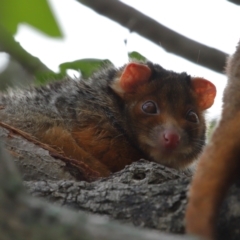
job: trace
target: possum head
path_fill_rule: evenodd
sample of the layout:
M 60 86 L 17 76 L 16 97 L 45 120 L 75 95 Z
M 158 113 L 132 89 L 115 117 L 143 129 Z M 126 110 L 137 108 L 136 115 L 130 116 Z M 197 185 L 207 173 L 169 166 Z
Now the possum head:
M 145 64 L 133 63 L 129 63 L 125 67 L 112 83 L 111 87 L 116 94 L 122 99 L 124 108 L 122 114 L 126 119 L 126 123 L 127 135 L 135 144 L 149 159 L 164 165 L 178 169 L 186 167 L 196 159 L 205 143 L 205 126 L 204 111 L 212 106 L 216 93 L 216 88 L 210 81 L 200 78 L 191 77 L 185 73 L 177 73 L 163 69 L 161 66 L 150 63 Z

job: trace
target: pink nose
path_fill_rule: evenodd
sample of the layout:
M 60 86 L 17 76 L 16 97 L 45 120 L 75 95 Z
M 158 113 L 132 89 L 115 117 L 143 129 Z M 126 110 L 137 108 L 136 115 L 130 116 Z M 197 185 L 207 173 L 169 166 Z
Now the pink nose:
M 172 149 L 176 148 L 180 141 L 180 136 L 176 131 L 172 130 L 165 130 L 163 134 L 163 143 L 164 147 L 168 149 Z

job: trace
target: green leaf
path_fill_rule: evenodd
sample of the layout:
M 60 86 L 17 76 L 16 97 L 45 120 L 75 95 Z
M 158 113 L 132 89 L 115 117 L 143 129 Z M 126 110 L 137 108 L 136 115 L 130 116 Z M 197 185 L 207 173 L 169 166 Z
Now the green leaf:
M 38 29 L 48 35 L 52 37 L 62 37 L 62 33 L 52 12 L 50 8 L 47 0 L 0 0 L 0 24 L 6 28 L 10 33 L 15 34 L 17 30 L 18 23 L 26 23 Z
M 139 53 L 135 51 L 132 52 L 129 52 L 128 54 L 129 60 L 136 60 L 146 62 L 147 60 L 148 59 Z
M 34 83 L 37 85 L 45 85 L 51 82 L 64 79 L 66 76 L 66 74 L 52 72 L 50 71 L 48 72 L 41 72 L 36 74 L 35 77 L 36 78 Z
M 66 70 L 68 69 L 72 69 L 77 71 L 81 71 L 82 76 L 85 78 L 87 78 L 92 75 L 92 73 L 99 69 L 100 68 L 107 65 L 113 65 L 109 60 L 93 59 L 80 59 L 82 60 L 78 60 L 71 62 L 62 63 L 59 67 L 62 74 L 66 74 Z
M 81 73 L 84 78 L 88 78 L 95 71 L 104 66 L 114 65 L 108 60 L 94 59 L 82 59 L 80 60 L 75 60 L 77 61 L 63 63 L 59 66 L 60 70 L 60 73 L 56 73 L 51 71 L 38 72 L 35 76 L 36 77 L 35 84 L 38 85 L 44 85 L 53 81 L 60 80 L 64 79 L 67 75 L 67 70 L 70 69 L 78 71 L 81 71 Z

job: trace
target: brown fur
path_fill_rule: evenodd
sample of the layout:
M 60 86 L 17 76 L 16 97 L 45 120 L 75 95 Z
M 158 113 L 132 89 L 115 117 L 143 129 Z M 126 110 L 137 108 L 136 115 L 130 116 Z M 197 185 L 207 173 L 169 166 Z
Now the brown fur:
M 240 45 L 238 45 L 237 51 L 229 60 L 227 67 L 228 83 L 224 93 L 222 117 L 215 131 L 209 144 L 200 158 L 196 173 L 193 180 L 190 190 L 190 197 L 186 214 L 186 229 L 188 233 L 195 234 L 204 237 L 204 239 L 215 239 L 216 234 L 215 232 L 216 218 L 221 204 L 226 192 L 230 186 L 239 175 L 240 171 L 240 152 L 239 150 L 240 136 L 238 132 L 240 128 Z
M 54 83 L 45 87 L 29 89 L 0 95 L 0 121 L 4 122 L 30 134 L 39 140 L 51 146 L 66 156 L 83 162 L 102 176 L 107 176 L 112 172 L 118 171 L 128 164 L 141 158 L 145 158 L 178 169 L 186 167 L 196 159 L 204 144 L 205 136 L 205 127 L 204 110 L 212 105 L 216 92 L 215 87 L 209 82 L 203 79 L 193 79 L 185 73 L 180 74 L 165 70 L 161 66 L 150 63 L 143 64 L 137 63 L 130 63 L 120 69 L 113 68 L 103 69 L 88 80 L 79 80 L 81 81 L 67 80 Z M 148 113 L 143 111 L 144 103 L 151 101 L 156 108 L 156 112 Z M 173 141 L 167 150 L 167 140 Z M 192 118 L 188 115 L 189 111 L 195 114 Z M 169 139 L 165 140 L 166 135 L 170 135 Z M 196 115 L 196 122 L 192 121 Z
M 138 160 L 143 156 L 133 147 L 129 145 L 124 136 L 117 136 L 113 138 L 111 134 L 105 129 L 99 130 L 94 126 L 90 126 L 85 129 L 74 129 L 72 135 L 78 145 L 82 147 L 86 152 L 91 153 L 92 156 L 106 166 L 111 172 L 115 172 L 120 170 L 134 161 Z M 110 130 L 110 126 L 105 128 Z

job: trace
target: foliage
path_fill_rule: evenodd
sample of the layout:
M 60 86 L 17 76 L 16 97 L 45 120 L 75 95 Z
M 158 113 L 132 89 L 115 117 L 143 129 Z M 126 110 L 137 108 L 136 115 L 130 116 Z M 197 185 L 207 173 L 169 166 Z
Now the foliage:
M 26 0 L 2 0 L 0 10 L 0 21 L 1 25 L 7 29 L 11 34 L 15 34 L 17 30 L 19 23 L 26 23 L 34 27 L 48 35 L 54 37 L 62 37 L 62 34 L 57 22 L 51 10 L 47 0 L 36 0 L 32 1 Z
M 82 77 L 87 78 L 95 71 L 102 67 L 106 65 L 113 65 L 109 60 L 105 59 L 106 60 L 94 59 L 82 59 L 80 60 L 75 60 L 77 61 L 62 63 L 60 66 L 59 65 L 61 74 L 65 75 L 66 74 L 66 70 L 71 69 L 79 71 L 80 69 Z
M 148 61 L 146 60 L 148 59 L 139 53 L 135 51 L 131 52 L 128 53 L 129 60 L 136 60 L 144 62 Z
M 22 23 L 26 23 L 36 28 L 46 34 L 52 37 L 63 37 L 61 30 L 52 12 L 47 0 L 37 0 L 33 1 L 23 0 L 1 0 L 0 17 L 0 28 L 2 37 L 0 40 L 0 50 L 6 52 L 11 55 L 13 59 L 17 60 L 28 73 L 36 79 L 36 84 L 45 84 L 51 81 L 64 78 L 67 74 L 67 69 L 72 69 L 81 72 L 82 77 L 87 78 L 95 71 L 104 66 L 112 64 L 109 60 L 93 59 L 82 59 L 63 63 L 59 65 L 60 72 L 56 73 L 47 68 L 41 61 L 28 53 L 14 40 L 13 35 L 16 33 L 18 25 Z M 127 54 L 130 60 L 146 61 L 147 59 L 138 52 L 131 52 Z M 21 76 L 25 74 L 16 72 L 16 76 Z M 17 71 L 21 71 L 19 67 Z M 3 75 L 6 76 L 5 72 Z

